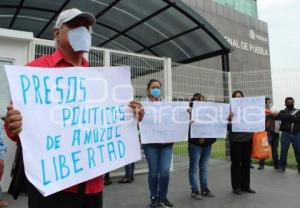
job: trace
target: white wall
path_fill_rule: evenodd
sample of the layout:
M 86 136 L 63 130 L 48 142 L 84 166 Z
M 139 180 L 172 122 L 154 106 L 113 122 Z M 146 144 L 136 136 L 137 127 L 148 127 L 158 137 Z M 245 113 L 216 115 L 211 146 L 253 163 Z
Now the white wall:
M 32 33 L 28 33 L 24 32 L 10 30 L 0 29 L 0 60 L 12 60 L 15 65 L 25 65 L 28 61 L 28 55 L 29 45 L 31 40 L 33 36 Z M 14 158 L 16 146 L 15 143 L 10 140 L 5 136 L 4 141 L 7 147 L 7 153 L 5 159 L 5 167 L 4 176 L 1 181 L 1 185 L 4 191 L 7 191 L 10 181 L 11 181 L 10 174 L 11 169 Z M 5 83 L 7 81 L 6 78 L 3 67 L 0 67 L 0 83 L 3 88 L 0 88 L 1 92 L 0 103 L 0 116 L 3 116 L 5 109 L 4 109 L 7 105 L 9 97 L 9 92 L 7 87 Z M 0 122 L 1 127 L 0 130 L 2 130 L 3 123 Z

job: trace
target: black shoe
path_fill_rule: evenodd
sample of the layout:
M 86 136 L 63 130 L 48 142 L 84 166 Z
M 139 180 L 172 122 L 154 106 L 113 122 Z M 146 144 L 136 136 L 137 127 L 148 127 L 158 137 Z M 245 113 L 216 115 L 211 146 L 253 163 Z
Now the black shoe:
M 282 173 L 286 172 L 285 171 L 285 168 L 279 168 L 277 171 L 277 172 Z
M 264 168 L 264 166 L 263 165 L 259 165 L 257 169 L 259 170 L 263 170 Z
M 170 207 L 174 207 L 174 206 L 167 198 L 163 200 L 160 200 L 160 205 L 163 207 L 169 208 Z
M 274 169 L 278 170 L 280 167 L 278 163 L 273 163 Z
M 202 200 L 202 197 L 198 190 L 196 191 L 192 191 L 191 196 L 192 198 L 198 200 Z
M 242 189 L 243 192 L 254 194 L 257 192 L 253 190 L 254 189 L 248 188 L 246 189 Z
M 163 207 L 159 204 L 158 199 L 153 197 L 152 199 L 151 197 L 151 204 L 147 207 L 150 208 L 161 208 Z
M 252 169 L 256 168 L 251 164 L 250 163 L 250 168 Z
M 110 180 L 105 180 L 104 183 L 104 185 L 108 186 L 106 185 L 111 185 L 112 183 L 112 181 Z
M 117 182 L 123 184 L 128 183 L 132 183 L 132 182 L 131 178 L 124 177 L 122 178 Z
M 204 196 L 209 197 L 215 197 L 208 188 L 205 188 L 201 190 L 201 194 Z
M 233 193 L 237 195 L 242 195 L 242 193 L 240 189 L 233 189 Z

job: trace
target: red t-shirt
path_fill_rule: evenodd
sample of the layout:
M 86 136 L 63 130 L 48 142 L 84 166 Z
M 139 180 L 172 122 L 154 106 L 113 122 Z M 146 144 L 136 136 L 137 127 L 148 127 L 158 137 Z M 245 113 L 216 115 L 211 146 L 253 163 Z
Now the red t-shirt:
M 40 57 L 37 59 L 28 63 L 26 66 L 41 67 L 53 68 L 66 67 L 70 67 L 74 66 L 72 64 L 68 62 L 67 58 L 62 54 L 60 50 L 57 49 L 54 53 Z M 103 185 L 104 181 L 103 176 L 99 176 L 86 182 L 85 191 L 86 194 L 91 194 L 98 193 L 103 191 Z M 5 129 L 8 136 L 9 137 L 13 140 L 18 142 L 19 138 L 20 137 L 13 136 L 5 124 Z M 78 192 L 78 185 L 75 185 L 63 191 L 74 192 Z M 88 60 L 83 59 L 82 64 L 81 66 L 86 67 L 90 66 L 89 65 L 87 61 Z

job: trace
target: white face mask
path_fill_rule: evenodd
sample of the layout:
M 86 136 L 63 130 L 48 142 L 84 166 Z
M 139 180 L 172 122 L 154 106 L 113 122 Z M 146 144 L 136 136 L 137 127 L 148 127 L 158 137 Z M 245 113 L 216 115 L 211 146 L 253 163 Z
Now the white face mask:
M 91 34 L 87 28 L 83 26 L 76 28 L 69 31 L 68 32 L 68 36 L 69 42 L 72 48 L 75 52 L 89 52 L 89 51 L 91 47 Z

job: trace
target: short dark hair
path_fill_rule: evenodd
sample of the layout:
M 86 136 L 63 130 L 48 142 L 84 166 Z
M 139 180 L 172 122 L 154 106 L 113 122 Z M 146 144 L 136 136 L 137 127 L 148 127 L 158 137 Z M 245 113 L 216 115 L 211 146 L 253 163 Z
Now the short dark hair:
M 190 100 L 189 107 L 193 108 L 191 107 L 193 107 L 193 102 L 199 99 L 198 98 L 202 99 L 201 98 L 201 96 L 204 100 L 204 96 L 200 93 L 195 93 L 191 99 Z
M 265 97 L 265 103 L 267 103 L 267 101 L 271 101 L 271 98 L 267 97 Z
M 294 101 L 293 97 L 286 97 L 285 100 L 286 103 L 289 99 L 290 100 Z
M 232 97 L 235 98 L 238 93 L 241 94 L 242 97 L 244 97 L 244 95 L 242 91 L 241 90 L 237 90 L 233 92 Z
M 195 93 L 191 99 L 191 101 L 194 101 L 198 99 L 196 98 L 200 98 L 203 97 L 204 99 L 204 96 L 200 93 Z

